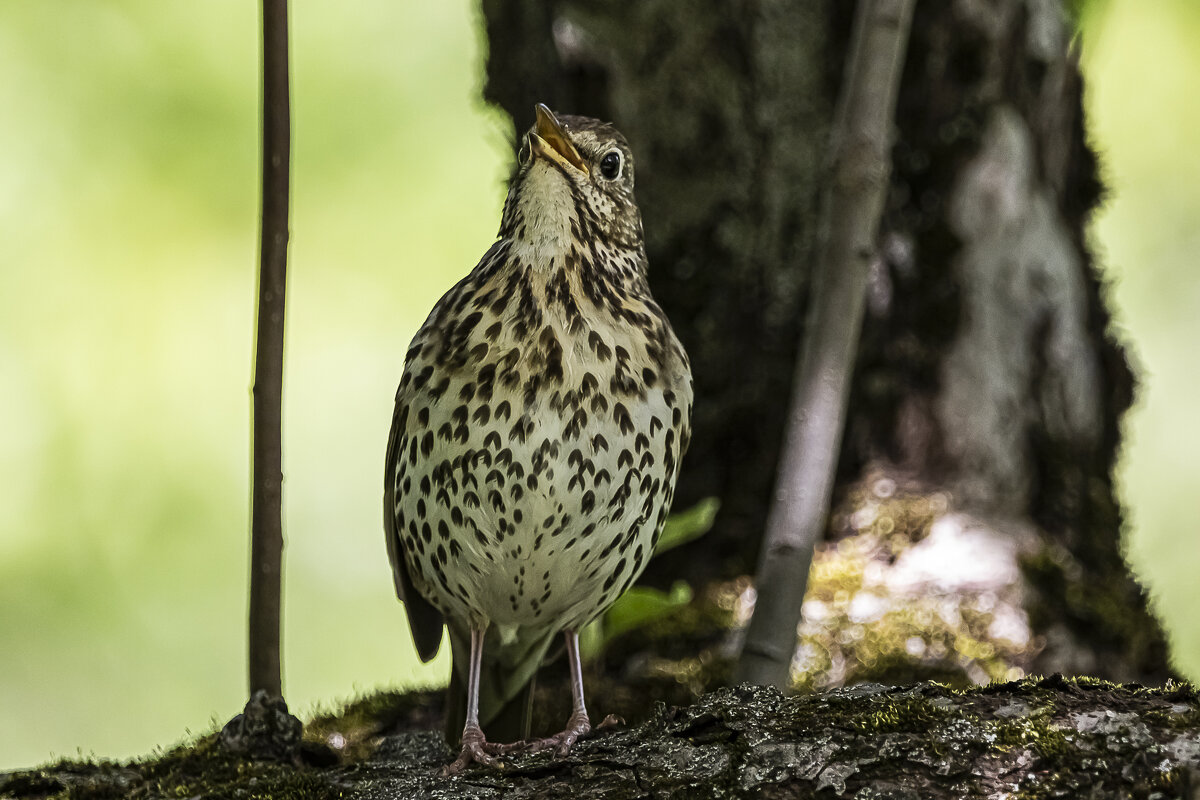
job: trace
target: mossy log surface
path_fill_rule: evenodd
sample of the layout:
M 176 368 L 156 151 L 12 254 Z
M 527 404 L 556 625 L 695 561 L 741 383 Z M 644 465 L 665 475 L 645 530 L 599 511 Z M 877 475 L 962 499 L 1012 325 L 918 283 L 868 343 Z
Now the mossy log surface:
M 544 753 L 509 758 L 502 769 L 474 768 L 450 779 L 440 774 L 451 753 L 441 735 L 427 729 L 391 732 L 408 721 L 429 720 L 408 696 L 390 695 L 358 702 L 344 714 L 315 721 L 310 726 L 331 742 L 338 728 L 376 730 L 369 747 L 345 749 L 342 761 L 325 766 L 241 761 L 220 750 L 212 736 L 152 758 L 127 764 L 62 762 L 41 769 L 0 776 L 0 797 L 13 798 L 518 798 L 906 798 L 1193 798 L 1200 792 L 1200 704 L 1191 684 L 1172 684 L 1156 689 L 1056 676 L 957 691 L 930 682 L 908 687 L 862 685 L 820 694 L 785 697 L 773 689 L 745 686 L 708 693 L 689 706 L 656 705 L 642 723 L 626 729 L 601 732 L 561 760 Z

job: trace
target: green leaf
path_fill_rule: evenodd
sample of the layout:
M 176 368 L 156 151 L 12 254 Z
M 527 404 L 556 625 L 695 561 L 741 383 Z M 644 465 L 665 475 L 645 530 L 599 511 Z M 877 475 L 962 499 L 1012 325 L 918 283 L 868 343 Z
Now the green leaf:
M 584 662 L 591 662 L 598 658 L 605 646 L 604 623 L 603 616 L 586 625 L 580 632 L 579 639 L 579 645 L 581 656 Z
M 668 616 L 677 609 L 691 602 L 693 595 L 690 585 L 683 581 L 675 581 L 669 593 L 654 588 L 635 586 L 630 589 L 618 599 L 604 616 L 603 623 L 603 637 L 606 642 L 628 631 L 644 626 Z
M 672 515 L 666 520 L 664 527 L 654 551 L 656 555 L 696 539 L 710 530 L 720 505 L 719 498 L 711 497 L 699 502 L 689 509 Z

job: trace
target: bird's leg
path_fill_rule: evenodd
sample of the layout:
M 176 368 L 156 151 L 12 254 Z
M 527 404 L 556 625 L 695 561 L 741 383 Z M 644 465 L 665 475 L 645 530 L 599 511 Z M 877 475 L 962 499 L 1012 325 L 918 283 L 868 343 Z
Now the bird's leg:
M 590 733 L 592 728 L 584 700 L 582 669 L 578 646 L 578 635 L 576 631 L 569 630 L 564 632 L 571 677 L 573 708 L 565 729 L 558 734 L 531 742 L 527 748 L 534 752 L 555 747 L 558 756 L 565 756 L 573 744 Z M 600 726 L 605 727 L 617 722 L 616 717 L 608 717 Z
M 492 766 L 496 760 L 488 751 L 489 747 L 478 720 L 479 696 L 481 665 L 484 631 L 471 628 L 470 660 L 467 691 L 467 707 L 466 720 L 462 736 L 461 750 L 458 758 L 444 769 L 443 774 L 448 776 L 459 773 L 473 762 Z

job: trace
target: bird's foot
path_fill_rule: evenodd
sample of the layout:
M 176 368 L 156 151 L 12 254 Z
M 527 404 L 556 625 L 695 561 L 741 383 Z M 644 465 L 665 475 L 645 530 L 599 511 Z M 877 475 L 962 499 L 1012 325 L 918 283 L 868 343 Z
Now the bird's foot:
M 567 755 L 570 749 L 577 741 L 590 735 L 594 730 L 586 713 L 574 713 L 570 718 L 565 729 L 557 734 L 527 743 L 525 749 L 529 752 L 537 752 L 549 749 L 554 749 L 557 756 L 561 757 Z M 610 714 L 594 728 L 597 730 L 621 724 L 620 718 Z
M 479 726 L 468 725 L 464 730 L 462 737 L 462 746 L 458 758 L 451 764 L 446 766 L 442 772 L 444 777 L 459 774 L 471 764 L 476 763 L 497 768 L 501 764 L 495 756 L 512 751 L 514 746 L 488 742 Z

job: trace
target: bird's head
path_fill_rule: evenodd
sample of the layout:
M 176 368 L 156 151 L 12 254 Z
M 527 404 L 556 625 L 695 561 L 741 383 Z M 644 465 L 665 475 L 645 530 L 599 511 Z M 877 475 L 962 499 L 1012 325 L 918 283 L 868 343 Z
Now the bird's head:
M 583 240 L 584 250 L 589 240 L 619 249 L 640 249 L 642 237 L 641 218 L 634 197 L 634 172 L 632 155 L 624 136 L 610 124 L 582 116 L 558 116 L 542 103 L 535 107 L 536 122 L 523 137 L 516 171 L 510 184 L 499 236 L 515 239 L 539 250 L 564 251 L 576 240 Z

